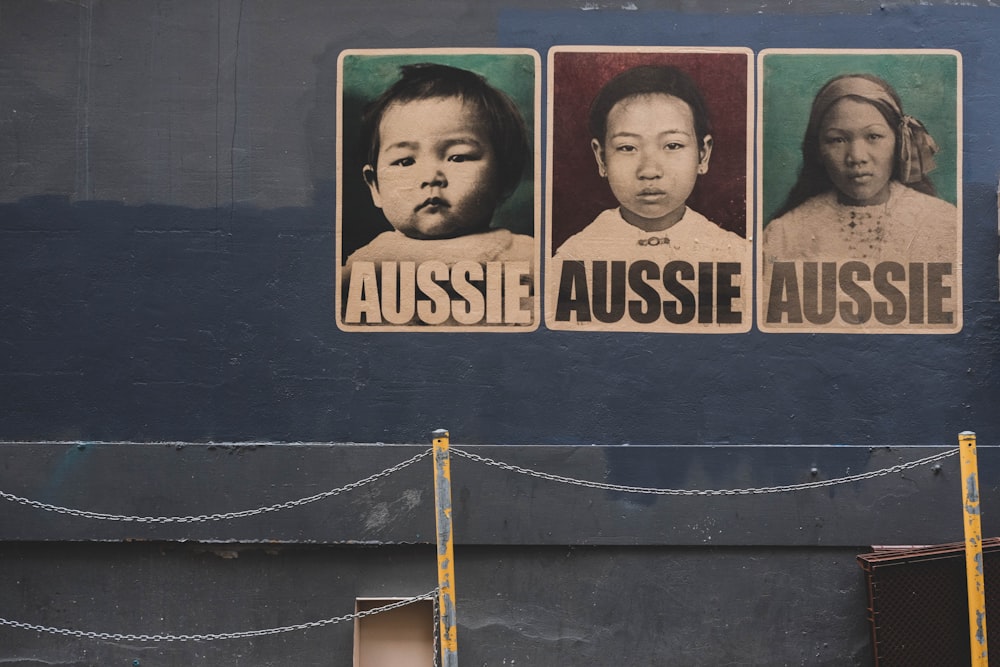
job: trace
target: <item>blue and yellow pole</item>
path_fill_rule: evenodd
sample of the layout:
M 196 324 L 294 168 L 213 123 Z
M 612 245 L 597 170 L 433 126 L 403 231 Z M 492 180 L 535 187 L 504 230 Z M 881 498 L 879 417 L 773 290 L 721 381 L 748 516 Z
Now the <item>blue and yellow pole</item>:
M 980 503 L 978 476 L 978 468 L 975 433 L 966 431 L 959 434 L 961 477 L 963 481 L 963 501 L 966 567 L 971 655 L 971 667 L 988 667 L 984 564 L 982 548 Z
M 443 429 L 432 432 L 435 469 L 435 494 L 437 541 L 437 553 L 440 623 L 441 667 L 457 667 L 457 636 L 455 606 L 455 589 L 450 469 L 449 446 L 449 432 Z

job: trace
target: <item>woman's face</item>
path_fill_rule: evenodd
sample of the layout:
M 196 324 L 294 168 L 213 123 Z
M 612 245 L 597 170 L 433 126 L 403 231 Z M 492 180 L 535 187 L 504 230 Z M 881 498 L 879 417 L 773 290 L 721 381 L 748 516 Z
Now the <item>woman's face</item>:
M 887 201 L 895 162 L 895 134 L 879 110 L 869 103 L 846 97 L 833 104 L 827 112 L 820 126 L 819 135 L 819 144 L 821 160 L 843 203 L 860 206 L 876 205 Z

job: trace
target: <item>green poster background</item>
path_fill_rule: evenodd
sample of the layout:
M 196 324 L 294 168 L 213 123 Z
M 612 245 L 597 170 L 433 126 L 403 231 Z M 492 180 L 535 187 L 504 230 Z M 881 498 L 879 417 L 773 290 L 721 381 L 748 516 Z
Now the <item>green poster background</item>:
M 519 109 L 525 121 L 530 145 L 537 147 L 534 133 L 536 60 L 531 54 L 482 53 L 468 54 L 444 53 L 410 53 L 386 54 L 345 54 L 342 63 L 342 114 L 343 144 L 340 148 L 343 180 L 342 261 L 353 251 L 390 227 L 378 209 L 374 207 L 361 175 L 361 169 L 367 147 L 359 146 L 360 122 L 364 106 L 398 79 L 400 66 L 429 62 L 462 68 L 483 75 L 490 84 L 509 95 Z M 506 227 L 518 233 L 535 235 L 533 164 L 527 168 L 519 188 L 496 210 L 492 225 L 496 227 Z
M 955 204 L 957 198 L 958 140 L 957 93 L 958 59 L 954 53 L 931 53 L 862 54 L 854 53 L 784 53 L 764 52 L 761 56 L 762 97 L 759 101 L 762 111 L 762 211 L 765 226 L 784 201 L 795 182 L 801 165 L 801 146 L 814 96 L 827 81 L 837 75 L 849 73 L 870 73 L 882 78 L 895 88 L 902 101 L 903 112 L 922 121 L 941 149 L 935 157 L 937 167 L 930 175 L 939 197 Z

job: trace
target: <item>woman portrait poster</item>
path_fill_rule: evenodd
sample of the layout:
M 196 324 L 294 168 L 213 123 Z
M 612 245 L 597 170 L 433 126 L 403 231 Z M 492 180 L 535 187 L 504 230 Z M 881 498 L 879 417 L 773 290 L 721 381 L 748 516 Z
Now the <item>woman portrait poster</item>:
M 868 51 L 767 49 L 758 58 L 759 113 L 758 120 L 758 327 L 766 332 L 889 333 L 956 333 L 962 327 L 961 226 L 961 54 L 942 50 Z
M 551 329 L 577 331 L 623 331 L 667 333 L 743 333 L 752 325 L 752 243 L 749 238 L 753 53 L 747 48 L 712 48 L 557 46 L 549 51 L 546 273 L 546 326 Z

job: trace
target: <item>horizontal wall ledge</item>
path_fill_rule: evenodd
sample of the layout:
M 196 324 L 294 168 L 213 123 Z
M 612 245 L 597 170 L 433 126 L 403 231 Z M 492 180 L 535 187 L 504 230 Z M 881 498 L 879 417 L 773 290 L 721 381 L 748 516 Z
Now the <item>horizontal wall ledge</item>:
M 876 446 L 468 446 L 452 443 L 452 496 L 455 539 L 457 545 L 855 546 L 932 544 L 962 540 L 962 481 L 955 447 Z M 429 445 L 306 443 L 10 443 L 0 443 L 0 541 L 122 541 L 137 540 L 309 544 L 429 544 L 435 541 L 433 475 Z M 1000 477 L 1000 450 L 979 444 L 979 458 L 984 536 L 998 535 L 1000 524 L 992 510 Z

